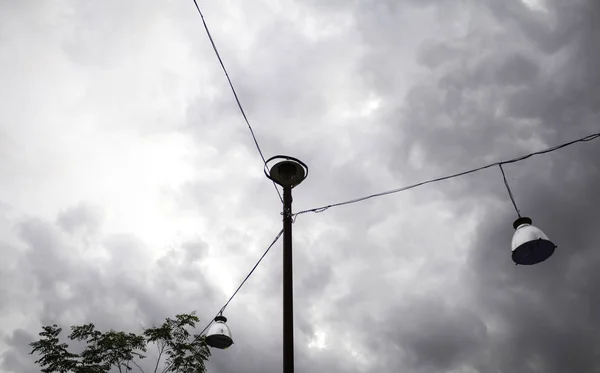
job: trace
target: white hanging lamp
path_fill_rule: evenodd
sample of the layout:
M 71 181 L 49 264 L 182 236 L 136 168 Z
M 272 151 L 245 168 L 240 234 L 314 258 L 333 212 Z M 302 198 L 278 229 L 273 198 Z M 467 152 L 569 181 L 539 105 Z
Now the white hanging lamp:
M 532 225 L 532 220 L 527 217 L 522 217 L 514 199 L 501 164 L 499 164 L 507 191 L 519 218 L 513 224 L 515 231 L 513 235 L 511 245 L 512 255 L 512 259 L 516 265 L 531 265 L 541 263 L 550 257 L 554 252 L 557 246 L 553 242 L 549 240 L 545 233 L 538 228 Z
M 227 322 L 227 318 L 220 314 L 214 318 L 214 323 L 210 327 L 206 335 L 206 342 L 208 346 L 219 349 L 226 349 L 232 345 L 233 341 L 231 337 L 231 332 L 229 328 L 225 323 Z
M 518 265 L 533 265 L 544 261 L 550 257 L 554 252 L 557 246 L 538 228 L 532 225 L 532 220 L 527 217 L 520 217 L 512 224 L 516 231 L 513 235 L 511 245 L 513 262 Z

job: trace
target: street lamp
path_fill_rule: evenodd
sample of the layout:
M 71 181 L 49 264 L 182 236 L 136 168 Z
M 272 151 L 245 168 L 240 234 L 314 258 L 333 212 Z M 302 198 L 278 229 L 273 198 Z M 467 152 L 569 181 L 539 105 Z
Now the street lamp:
M 533 265 L 544 261 L 550 257 L 554 252 L 557 246 L 538 228 L 532 225 L 532 220 L 527 217 L 520 217 L 512 224 L 516 231 L 513 236 L 511 245 L 512 253 L 512 258 L 516 265 Z
M 268 174 L 265 166 L 265 175 L 271 180 L 283 187 L 283 301 L 283 373 L 294 373 L 294 348 L 293 325 L 293 284 L 292 261 L 292 197 L 291 190 L 302 182 L 308 176 L 308 167 L 301 161 L 292 157 L 279 155 L 273 157 L 266 161 L 266 164 L 276 159 L 284 159 L 272 166 Z
M 206 342 L 208 346 L 219 349 L 225 349 L 229 347 L 234 343 L 231 337 L 231 332 L 229 328 L 225 323 L 227 322 L 227 318 L 220 314 L 214 318 L 214 323 L 210 327 L 206 334 Z
M 516 231 L 513 235 L 511 246 L 512 254 L 512 258 L 516 265 L 530 265 L 537 264 L 546 260 L 553 254 L 557 246 L 552 242 L 548 238 L 541 230 L 536 227 L 532 226 L 532 220 L 527 217 L 522 217 L 518 208 L 501 163 L 497 163 L 501 171 L 504 183 L 511 201 L 519 218 L 512 224 Z

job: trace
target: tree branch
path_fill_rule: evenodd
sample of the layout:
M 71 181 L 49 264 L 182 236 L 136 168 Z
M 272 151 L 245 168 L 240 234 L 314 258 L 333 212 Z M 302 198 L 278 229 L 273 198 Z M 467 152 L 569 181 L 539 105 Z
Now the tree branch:
M 168 372 L 168 371 L 173 365 L 173 363 L 166 365 L 164 369 L 163 368 L 162 373 Z
M 131 361 L 142 373 L 146 373 L 144 371 L 135 361 L 131 360 Z
M 159 349 L 159 354 L 156 363 L 154 371 L 154 373 L 156 373 L 158 368 L 161 357 L 164 351 L 165 344 L 163 342 L 160 347 L 158 347 L 158 343 L 157 346 Z

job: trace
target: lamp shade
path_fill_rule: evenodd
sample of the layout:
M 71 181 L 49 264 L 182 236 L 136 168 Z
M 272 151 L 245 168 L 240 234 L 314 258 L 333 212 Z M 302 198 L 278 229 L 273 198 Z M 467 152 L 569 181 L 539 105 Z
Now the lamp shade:
M 516 230 L 513 236 L 511 245 L 512 251 L 512 258 L 516 265 L 533 265 L 544 261 L 550 257 L 554 252 L 557 246 L 552 242 L 548 238 L 539 228 L 532 226 L 532 219 L 525 217 L 521 217 L 512 224 Z
M 286 160 L 278 163 L 273 166 L 270 171 L 270 178 L 278 184 L 285 187 L 288 186 L 293 187 L 301 183 L 305 179 L 307 175 L 305 170 L 300 163 L 288 160 Z
M 206 334 L 206 342 L 208 346 L 219 349 L 225 349 L 229 347 L 234 343 L 231 337 L 231 333 L 227 325 L 225 324 L 227 320 L 224 316 L 220 315 L 214 318 L 214 322 L 211 326 Z

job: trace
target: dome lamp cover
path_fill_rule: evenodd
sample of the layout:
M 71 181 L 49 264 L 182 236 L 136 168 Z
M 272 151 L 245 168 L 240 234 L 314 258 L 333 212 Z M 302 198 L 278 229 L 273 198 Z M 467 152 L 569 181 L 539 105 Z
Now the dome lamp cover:
M 225 323 L 227 322 L 227 318 L 221 315 L 219 315 L 214 319 L 214 323 L 210 327 L 206 335 L 206 342 L 208 346 L 219 349 L 226 349 L 232 345 L 233 341 L 231 337 L 231 332 L 229 328 Z
M 552 242 L 548 238 L 540 229 L 532 225 L 532 220 L 527 217 L 520 217 L 512 224 L 516 231 L 513 236 L 511 245 L 513 262 L 518 265 L 533 265 L 544 261 L 550 257 L 554 252 L 557 246 Z

